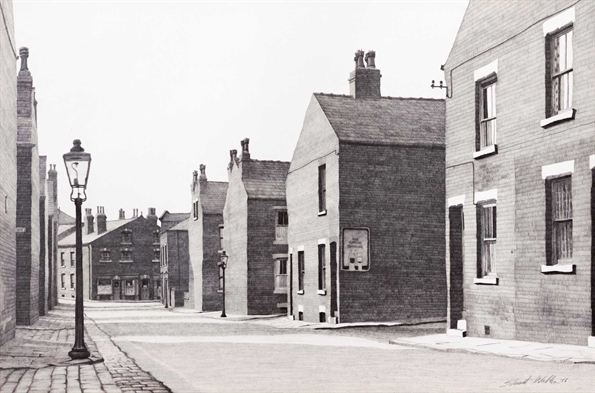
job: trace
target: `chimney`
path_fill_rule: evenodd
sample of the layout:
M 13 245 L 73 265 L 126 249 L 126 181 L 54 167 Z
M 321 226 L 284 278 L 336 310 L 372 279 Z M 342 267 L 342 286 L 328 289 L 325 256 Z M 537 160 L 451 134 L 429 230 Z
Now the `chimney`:
M 234 163 L 237 163 L 237 150 L 235 149 L 231 150 L 230 151 L 230 162 L 228 165 L 228 169 L 232 168 Z
M 90 234 L 94 232 L 94 217 L 92 214 L 92 209 L 90 208 L 86 208 L 85 210 L 86 214 L 86 218 L 87 234 Z
M 121 220 L 125 219 L 125 211 L 122 209 L 120 209 L 119 212 L 119 220 Z
M 152 221 L 156 226 L 158 217 L 156 215 L 156 209 L 152 207 L 148 208 L 148 214 L 146 218 L 147 220 Z
M 380 79 L 381 77 L 380 70 L 376 69 L 375 62 L 375 51 L 368 51 L 365 55 L 365 60 L 368 67 L 364 66 L 364 53 L 362 50 L 358 50 L 355 54 L 355 70 L 350 73 L 349 81 L 350 87 L 350 95 L 357 99 L 378 99 L 381 97 L 380 86 Z
M 106 216 L 104 212 L 104 207 L 102 206 L 98 206 L 97 209 L 97 234 L 101 234 L 107 231 L 106 218 Z
M 249 138 L 245 138 L 245 139 L 241 141 L 242 151 L 242 160 L 250 160 L 249 143 Z
M 58 203 L 57 202 L 57 172 L 55 168 L 56 166 L 54 163 L 49 165 L 50 168 L 48 172 L 48 185 L 49 209 L 49 215 L 55 215 L 57 210 Z
M 132 218 L 138 218 L 138 210 L 139 209 L 135 208 L 133 210 Z

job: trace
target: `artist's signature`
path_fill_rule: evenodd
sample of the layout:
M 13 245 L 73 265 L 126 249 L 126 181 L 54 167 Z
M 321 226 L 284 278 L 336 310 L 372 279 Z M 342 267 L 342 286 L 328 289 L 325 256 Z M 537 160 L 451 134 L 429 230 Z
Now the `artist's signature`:
M 501 387 L 505 387 L 522 385 L 537 384 L 545 384 L 556 385 L 566 383 L 568 382 L 568 378 L 560 378 L 555 375 L 551 375 L 547 376 L 535 376 L 537 377 L 530 376 L 526 379 L 518 378 L 506 381 Z

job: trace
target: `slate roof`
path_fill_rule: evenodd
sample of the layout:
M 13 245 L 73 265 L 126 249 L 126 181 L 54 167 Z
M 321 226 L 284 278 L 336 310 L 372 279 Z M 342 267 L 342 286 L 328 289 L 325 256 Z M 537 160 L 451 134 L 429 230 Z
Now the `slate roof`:
M 222 214 L 225 204 L 228 186 L 227 182 L 208 181 L 204 191 L 203 192 L 200 197 L 203 214 Z
M 241 164 L 244 165 L 248 164 L 243 170 L 243 182 L 249 199 L 285 199 L 286 195 L 286 180 L 290 162 L 257 160 L 251 160 Z
M 88 235 L 83 227 L 83 234 L 82 238 L 83 242 L 83 245 L 87 245 L 109 233 L 114 230 L 119 228 L 126 224 L 135 220 L 139 219 L 141 217 L 119 220 L 106 221 L 106 232 L 99 234 L 96 231 Z M 58 242 L 58 247 L 65 246 L 76 246 L 76 233 L 72 233 L 63 239 Z
M 445 144 L 445 101 L 441 99 L 401 98 L 383 97 L 379 99 L 356 99 L 348 95 L 342 95 L 315 93 L 314 95 L 341 142 L 356 142 L 382 144 L 417 144 L 421 143 L 441 145 Z
M 172 231 L 183 231 L 188 230 L 188 225 L 189 217 L 167 230 Z

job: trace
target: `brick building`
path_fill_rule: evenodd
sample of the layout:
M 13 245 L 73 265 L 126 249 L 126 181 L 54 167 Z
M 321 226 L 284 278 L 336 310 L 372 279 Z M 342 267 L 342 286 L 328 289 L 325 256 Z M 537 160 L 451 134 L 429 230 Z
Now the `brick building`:
M 15 333 L 16 319 L 16 273 L 17 269 L 15 232 L 16 226 L 17 176 L 17 95 L 16 64 L 17 54 L 15 44 L 13 9 L 12 0 L 0 0 L 0 10 L 3 16 L 0 20 L 0 142 L 0 197 L 0 201 L 3 206 L 0 210 L 0 345 L 13 338 Z
M 218 251 L 223 248 L 223 210 L 225 203 L 228 186 L 228 182 L 207 181 L 206 166 L 200 164 L 200 175 L 194 170 L 191 187 L 192 212 L 187 225 L 189 240 L 190 274 L 190 285 L 189 306 L 201 311 L 213 311 L 220 310 L 222 306 L 222 294 L 220 286 L 220 275 L 218 266 L 219 256 Z
M 57 173 L 55 164 L 50 164 L 50 168 L 48 172 L 47 185 L 47 201 L 46 205 L 47 219 L 47 257 L 48 261 L 47 284 L 48 308 L 51 309 L 57 304 L 57 288 L 56 284 L 57 280 L 58 238 L 59 221 L 58 216 L 60 212 L 58 208 Z
M 149 213 L 145 219 L 135 208 L 132 218 L 126 219 L 124 212 L 121 208 L 118 220 L 107 221 L 103 207 L 97 207 L 97 223 L 90 209 L 86 209 L 85 224 L 83 231 L 83 252 L 84 298 L 98 300 L 149 300 L 156 299 L 161 291 L 159 269 L 159 229 L 154 208 L 149 208 Z M 75 256 L 76 236 L 74 232 L 58 241 L 58 278 L 59 298 L 75 298 Z
M 20 48 L 21 67 L 17 79 L 17 89 L 18 93 L 17 104 L 18 129 L 17 144 L 17 165 L 18 169 L 17 184 L 17 228 L 16 232 L 17 250 L 17 269 L 16 273 L 17 283 L 17 324 L 29 325 L 34 323 L 39 318 L 40 276 L 40 257 L 42 250 L 40 223 L 40 183 L 37 123 L 37 102 L 35 98 L 35 90 L 32 77 L 28 67 L 29 52 L 27 48 Z
M 593 343 L 594 275 L 593 242 L 595 141 L 595 3 L 591 1 L 571 1 L 489 2 L 471 0 L 444 69 L 448 87 L 446 141 L 447 250 L 446 254 L 449 285 L 449 333 L 470 336 L 585 345 Z
M 445 113 L 444 100 L 382 97 L 380 91 L 380 70 L 375 67 L 375 52 L 367 52 L 365 67 L 363 50 L 356 53 L 356 69 L 350 73 L 350 95 L 314 94 L 311 99 L 287 177 L 287 203 L 289 215 L 290 291 L 290 315 L 301 320 L 321 322 L 404 321 L 444 320 L 446 313 L 446 288 L 444 250 L 444 131 Z
M 249 139 L 242 140 L 242 157 L 237 157 L 237 150 L 230 151 L 231 159 L 227 169 L 229 182 L 223 214 L 224 218 L 223 247 L 229 257 L 226 273 L 226 308 L 230 313 L 254 315 L 274 314 L 286 311 L 287 303 L 287 275 L 281 269 L 287 264 L 287 230 L 286 219 L 283 225 L 277 225 L 281 216 L 286 217 L 285 182 L 289 166 L 288 162 L 257 160 L 251 159 L 249 151 Z
M 185 300 L 189 295 L 189 262 L 187 222 L 189 217 L 189 213 L 170 213 L 166 210 L 159 219 L 161 223 L 160 234 L 160 246 L 158 250 L 160 259 L 160 271 L 162 294 L 157 295 L 166 307 L 181 307 L 185 305 Z

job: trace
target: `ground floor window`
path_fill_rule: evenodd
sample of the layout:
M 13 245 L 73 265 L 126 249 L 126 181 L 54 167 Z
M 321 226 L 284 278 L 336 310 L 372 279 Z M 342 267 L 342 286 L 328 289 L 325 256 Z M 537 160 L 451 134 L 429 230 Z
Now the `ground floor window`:
M 479 277 L 483 277 L 495 273 L 495 256 L 496 238 L 497 234 L 496 229 L 496 203 L 484 203 L 486 204 L 477 205 L 478 213 L 478 223 L 479 245 L 478 243 L 479 255 L 478 261 L 479 267 Z
M 136 280 L 132 279 L 126 279 L 125 281 L 124 288 L 124 292 L 125 296 L 135 296 L 136 294 Z
M 286 292 L 288 287 L 287 263 L 287 259 L 276 259 L 275 262 L 275 292 Z

